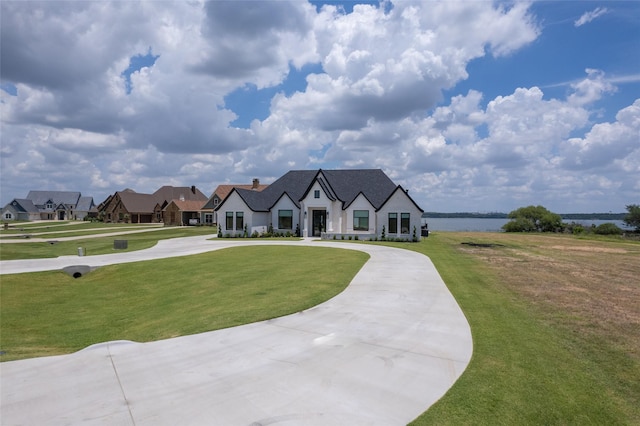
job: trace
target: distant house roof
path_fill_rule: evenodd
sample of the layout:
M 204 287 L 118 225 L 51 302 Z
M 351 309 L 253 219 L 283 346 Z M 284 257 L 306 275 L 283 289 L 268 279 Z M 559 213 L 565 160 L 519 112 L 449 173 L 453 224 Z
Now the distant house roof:
M 158 203 L 162 205 L 166 204 L 172 200 L 195 200 L 204 202 L 208 199 L 203 193 L 194 186 L 190 187 L 183 187 L 163 186 L 152 194 L 158 202 Z
M 93 199 L 93 197 L 80 197 L 76 206 L 76 210 L 79 211 L 90 211 L 95 205 Z
M 224 184 L 218 185 L 211 196 L 203 207 L 205 209 L 214 209 L 213 200 L 214 196 L 216 196 L 223 201 L 233 189 L 237 188 L 261 192 L 269 186 L 268 184 L 259 184 L 257 181 L 253 184 Z
M 39 211 L 32 201 L 28 199 L 15 199 L 9 203 L 17 211 L 31 213 L 38 213 Z
M 345 209 L 361 194 L 366 197 L 375 209 L 379 209 L 399 187 L 380 169 L 330 170 L 298 170 L 290 171 L 274 182 L 261 192 L 253 191 L 241 188 L 233 188 L 252 211 L 269 211 L 285 193 L 300 208 L 299 202 L 307 195 L 316 179 L 329 198 L 333 200 L 341 200 Z
M 35 191 L 31 190 L 28 194 L 26 198 L 32 201 L 34 205 L 39 206 L 45 205 L 48 201 L 52 201 L 54 204 L 58 205 L 62 204 L 75 206 L 81 196 L 81 192 L 57 191 Z
M 202 209 L 205 202 L 201 200 L 183 200 L 175 199 L 170 201 L 164 209 L 165 210 L 172 204 L 176 205 L 180 211 L 198 211 Z
M 143 194 L 127 191 L 117 192 L 126 210 L 131 213 L 149 213 L 154 211 L 157 204 L 159 204 L 155 197 L 151 194 Z

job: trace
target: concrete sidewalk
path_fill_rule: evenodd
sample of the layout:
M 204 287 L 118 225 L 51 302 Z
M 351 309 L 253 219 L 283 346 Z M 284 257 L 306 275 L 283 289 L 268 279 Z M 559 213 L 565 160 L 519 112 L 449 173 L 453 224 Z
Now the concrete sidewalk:
M 110 342 L 96 345 L 70 355 L 0 363 L 0 421 L 2 425 L 34 424 L 211 425 L 263 425 L 275 423 L 293 425 L 402 425 L 414 419 L 442 396 L 466 368 L 472 354 L 472 339 L 467 321 L 427 256 L 410 251 L 374 245 L 299 241 L 285 244 L 335 247 L 365 251 L 372 256 L 344 292 L 325 303 L 303 312 L 272 320 L 228 329 L 148 343 Z M 162 247 L 136 252 L 141 261 L 143 252 L 155 258 L 194 253 L 248 244 L 284 244 L 277 241 L 208 241 L 201 236 L 165 241 Z M 106 264 L 105 256 L 90 256 L 82 259 L 91 267 Z M 2 262 L 2 269 L 18 270 L 7 262 Z M 133 261 L 131 251 L 124 260 Z

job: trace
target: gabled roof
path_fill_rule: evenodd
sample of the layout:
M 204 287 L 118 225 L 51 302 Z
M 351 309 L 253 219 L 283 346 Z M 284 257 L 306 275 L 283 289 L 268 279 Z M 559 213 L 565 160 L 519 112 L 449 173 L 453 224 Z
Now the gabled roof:
M 268 211 L 285 193 L 291 198 L 299 209 L 300 201 L 306 197 L 316 180 L 329 199 L 342 201 L 342 209 L 347 208 L 361 193 L 377 211 L 382 206 L 397 188 L 388 176 L 381 169 L 327 170 L 298 170 L 290 171 L 260 192 L 246 190 L 238 188 L 234 189 L 252 211 Z M 218 207 L 222 207 L 223 201 Z
M 259 184 L 256 188 L 251 184 L 223 184 L 218 186 L 212 195 L 218 195 L 219 198 L 223 200 L 231 191 L 235 188 L 250 190 L 260 192 L 267 188 L 270 185 L 264 184 Z
M 31 190 L 28 194 L 26 198 L 32 201 L 34 205 L 45 205 L 47 201 L 51 201 L 57 205 L 63 204 L 76 206 L 81 195 L 80 192 L 60 191 L 35 191 Z
M 382 205 L 386 204 L 386 203 L 395 193 L 399 191 L 405 194 L 408 199 L 412 202 L 417 209 L 424 213 L 424 210 L 420 207 L 417 204 L 409 195 L 407 190 L 403 189 L 402 186 L 398 185 L 395 191 L 392 192 L 383 203 Z M 379 211 L 379 208 L 375 209 Z
M 366 197 L 375 209 L 379 209 L 384 203 L 390 194 L 396 189 L 396 185 L 391 180 L 381 169 L 363 169 L 361 170 L 321 170 L 339 200 L 343 201 L 343 208 L 348 207 L 356 198 L 361 193 Z
M 195 186 L 189 187 L 175 187 L 166 185 L 160 188 L 152 194 L 158 203 L 162 205 L 164 203 L 173 200 L 178 200 L 182 199 L 187 200 L 207 201 L 207 197 L 199 190 Z
M 203 209 L 212 209 L 215 207 L 213 203 L 213 199 L 216 195 L 220 200 L 224 200 L 231 192 L 235 188 L 245 189 L 250 190 L 257 191 L 261 191 L 265 189 L 270 185 L 266 184 L 259 184 L 256 186 L 252 184 L 222 184 L 218 185 L 207 202 L 203 207 Z
M 175 199 L 171 200 L 163 210 L 165 210 L 172 204 L 176 205 L 180 211 L 198 211 L 202 209 L 205 202 L 200 200 L 183 200 Z
M 142 194 L 133 192 L 123 191 L 117 193 L 126 210 L 131 213 L 152 213 L 157 205 L 159 204 L 155 197 L 151 194 Z
M 39 212 L 38 208 L 34 205 L 32 201 L 28 199 L 15 199 L 7 205 L 12 205 L 15 210 L 23 212 L 32 213 L 37 213 Z
M 75 208 L 78 211 L 90 211 L 95 205 L 93 199 L 93 197 L 80 197 L 80 198 Z

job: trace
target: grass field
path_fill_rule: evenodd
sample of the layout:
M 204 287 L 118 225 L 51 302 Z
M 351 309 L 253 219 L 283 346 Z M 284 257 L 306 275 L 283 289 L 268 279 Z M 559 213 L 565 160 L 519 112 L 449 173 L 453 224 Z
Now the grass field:
M 77 280 L 60 271 L 2 276 L 0 288 L 2 334 L 0 340 L 3 361 L 73 352 L 95 343 L 113 340 L 151 341 L 223 328 L 277 317 L 310 308 L 334 296 L 343 290 L 368 258 L 367 254 L 355 251 L 313 247 L 257 246 L 232 248 L 199 255 L 101 267 Z M 312 275 L 314 280 L 301 282 L 301 275 Z
M 614 240 L 589 240 L 568 236 L 491 233 L 437 233 L 420 244 L 405 246 L 428 254 L 459 303 L 470 323 L 474 340 L 474 353 L 470 364 L 460 379 L 442 399 L 415 421 L 414 425 L 538 424 L 569 425 L 625 425 L 640 424 L 640 278 L 640 244 Z
M 43 242 L 0 243 L 0 260 L 47 258 L 69 255 L 77 255 L 77 247 L 83 247 L 85 255 L 107 254 L 116 252 L 140 250 L 154 246 L 161 239 L 165 239 L 200 235 L 215 234 L 217 230 L 213 227 L 180 227 L 152 228 L 142 225 L 133 229 L 150 229 L 150 232 L 104 237 L 76 239 L 67 241 L 57 240 L 62 235 L 56 235 L 42 238 L 58 241 L 54 243 Z M 116 240 L 128 240 L 128 248 L 124 250 L 114 250 L 114 241 Z M 126 231 L 127 229 L 106 227 L 105 230 L 113 232 L 120 230 Z M 82 236 L 85 232 L 66 234 L 66 236 Z

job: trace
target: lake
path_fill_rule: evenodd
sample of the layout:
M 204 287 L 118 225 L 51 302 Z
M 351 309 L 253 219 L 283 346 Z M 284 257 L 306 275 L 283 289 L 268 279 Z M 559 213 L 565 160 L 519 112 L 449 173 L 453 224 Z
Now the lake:
M 466 231 L 477 232 L 501 232 L 503 225 L 507 223 L 511 219 L 481 218 L 422 218 L 422 224 L 427 223 L 430 232 L 441 231 L 453 231 L 462 232 Z M 622 229 L 630 229 L 620 220 L 577 220 L 563 219 L 563 222 L 568 223 L 574 222 L 582 224 L 585 227 L 589 227 L 593 224 L 597 226 L 604 223 L 613 223 Z

